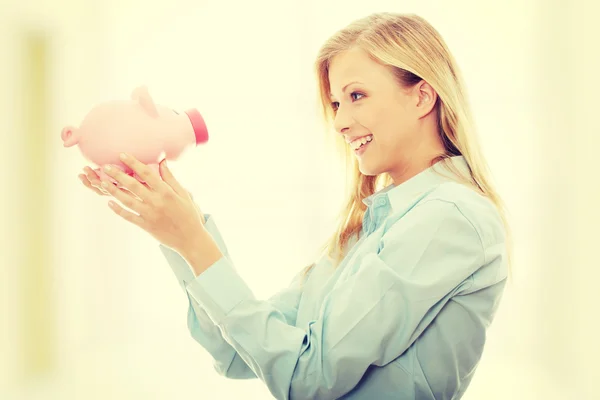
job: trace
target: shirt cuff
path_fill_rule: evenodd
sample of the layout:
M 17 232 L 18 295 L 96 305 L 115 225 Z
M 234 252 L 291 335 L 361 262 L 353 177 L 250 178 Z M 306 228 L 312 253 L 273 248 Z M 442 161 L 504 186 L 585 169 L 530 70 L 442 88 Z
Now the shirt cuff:
M 178 253 L 170 248 L 160 244 L 159 247 L 167 261 L 168 264 L 171 268 L 181 288 L 185 290 L 187 284 L 195 279 L 195 275 L 188 264 L 182 256 Z
M 168 247 L 162 244 L 158 244 L 160 249 L 172 270 L 180 286 L 185 290 L 187 284 L 195 279 L 195 276 L 189 265 L 183 257 L 179 253 Z M 230 257 L 223 239 L 215 223 L 214 218 L 209 214 L 204 214 L 205 222 L 205 228 L 211 235 L 217 244 L 222 254 L 228 258 Z
M 221 257 L 217 262 L 212 265 L 188 284 L 187 290 L 190 295 L 206 312 L 215 325 L 220 325 L 230 312 L 239 304 L 246 300 L 254 299 L 254 295 L 250 289 L 234 268 L 230 260 L 225 257 Z

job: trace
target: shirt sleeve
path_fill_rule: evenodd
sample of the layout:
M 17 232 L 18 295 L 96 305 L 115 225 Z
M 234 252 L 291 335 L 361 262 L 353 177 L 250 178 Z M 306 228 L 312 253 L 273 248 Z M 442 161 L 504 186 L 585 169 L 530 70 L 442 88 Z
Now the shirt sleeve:
M 256 378 L 256 374 L 248 366 L 233 347 L 223 338 L 221 331 L 208 316 L 205 310 L 186 292 L 188 300 L 187 327 L 193 339 L 205 348 L 213 358 L 213 366 L 218 373 L 231 379 L 247 379 Z M 281 313 L 286 323 L 295 324 L 297 309 L 301 293 L 300 279 L 303 277 L 299 273 L 292 281 L 289 286 L 272 296 L 267 302 Z M 188 284 L 194 280 L 195 276 L 189 265 L 182 256 L 175 251 L 161 244 L 159 247 L 173 271 L 180 285 L 184 291 Z M 231 260 L 225 243 L 213 219 L 210 214 L 205 214 L 205 226 L 208 232 L 213 236 L 221 251 L 227 259 Z M 251 293 L 247 291 L 247 295 L 253 297 Z
M 317 317 L 306 326 L 296 327 L 288 322 L 285 315 L 268 302 L 257 301 L 228 259 L 223 257 L 187 285 L 188 292 L 206 311 L 208 316 L 221 331 L 224 338 L 278 399 L 331 399 L 341 397 L 356 385 L 370 365 L 382 366 L 400 356 L 428 326 L 451 296 L 460 292 L 470 279 L 467 279 L 485 263 L 482 242 L 476 230 L 453 203 L 431 200 L 417 206 L 389 228 L 380 240 L 378 251 L 355 256 L 345 266 L 352 274 L 337 283 L 325 297 Z

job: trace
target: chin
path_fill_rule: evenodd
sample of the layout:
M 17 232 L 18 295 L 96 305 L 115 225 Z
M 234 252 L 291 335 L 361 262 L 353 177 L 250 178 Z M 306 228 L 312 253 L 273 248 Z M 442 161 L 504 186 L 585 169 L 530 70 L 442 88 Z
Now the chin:
M 361 163 L 360 165 L 359 163 L 359 169 L 362 174 L 366 176 L 375 176 L 379 175 L 383 172 L 381 168 L 379 168 L 376 166 L 365 165 Z

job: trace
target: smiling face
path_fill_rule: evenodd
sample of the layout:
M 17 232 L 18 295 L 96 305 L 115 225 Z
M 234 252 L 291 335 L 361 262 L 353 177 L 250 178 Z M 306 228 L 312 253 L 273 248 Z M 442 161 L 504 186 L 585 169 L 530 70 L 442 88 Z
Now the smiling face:
M 407 88 L 401 87 L 397 79 L 390 69 L 373 60 L 368 54 L 359 48 L 354 48 L 334 57 L 330 62 L 329 77 L 332 104 L 335 114 L 334 124 L 336 131 L 343 135 L 357 157 L 361 173 L 368 175 L 390 174 L 396 184 L 400 183 L 414 170 L 422 169 L 428 157 L 444 151 L 437 131 L 435 113 L 431 112 L 435 104 L 436 94 L 428 84 L 422 80 L 414 86 Z M 359 142 L 351 142 L 358 138 L 364 138 Z M 358 143 L 366 143 L 356 150 Z

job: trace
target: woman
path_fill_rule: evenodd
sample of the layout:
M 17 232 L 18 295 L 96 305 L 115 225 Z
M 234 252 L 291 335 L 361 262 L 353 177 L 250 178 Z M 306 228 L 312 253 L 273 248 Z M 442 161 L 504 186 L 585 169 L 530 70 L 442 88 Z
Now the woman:
M 500 300 L 507 277 L 506 229 L 500 199 L 492 187 L 472 128 L 466 96 L 456 64 L 438 32 L 418 16 L 381 13 L 356 21 L 330 38 L 321 49 L 316 64 L 323 110 L 334 126 L 347 154 L 355 186 L 342 214 L 340 225 L 323 254 L 313 265 L 299 272 L 289 287 L 267 301 L 257 300 L 235 270 L 211 215 L 202 215 L 185 189 L 177 181 L 163 162 L 160 167 L 160 177 L 130 156 L 126 161 L 148 183 L 144 186 L 114 168 L 106 172 L 128 190 L 120 190 L 100 181 L 89 168 L 83 184 L 101 194 L 112 195 L 135 213 L 129 212 L 113 201 L 111 207 L 119 215 L 154 235 L 190 300 L 188 323 L 191 334 L 213 357 L 216 371 L 232 379 L 260 378 L 277 399 L 459 399 L 466 390 L 483 351 L 486 334 Z

